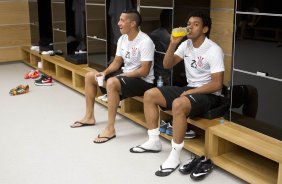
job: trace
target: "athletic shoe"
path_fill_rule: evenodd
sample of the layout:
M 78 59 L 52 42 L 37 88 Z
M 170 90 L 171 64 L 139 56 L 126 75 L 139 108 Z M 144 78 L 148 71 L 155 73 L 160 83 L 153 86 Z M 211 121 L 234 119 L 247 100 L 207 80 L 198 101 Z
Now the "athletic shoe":
M 35 80 L 35 82 L 39 82 L 40 81 L 44 78 L 46 78 L 46 75 L 42 75 L 44 74 L 40 75 L 40 78 Z
M 97 98 L 102 101 L 105 102 L 109 101 L 107 99 L 107 94 L 103 94 L 105 95 L 102 95 L 98 97 Z
M 200 156 L 202 157 L 195 158 L 190 162 L 189 163 L 184 165 L 179 168 L 179 170 L 181 173 L 186 175 L 191 173 L 195 168 L 196 170 L 196 166 L 203 160 L 205 160 L 205 156 Z
M 190 139 L 191 139 L 196 137 L 196 135 L 195 131 L 191 130 L 187 130 L 185 134 L 185 138 Z
M 87 51 L 81 50 L 77 51 L 75 51 L 75 54 L 83 54 L 87 53 Z
M 174 135 L 173 134 L 173 127 L 171 123 L 168 123 L 168 125 L 165 133 L 170 136 Z
M 29 79 L 31 75 L 34 71 L 35 70 L 31 70 L 31 71 L 24 75 L 25 80 L 26 79 Z
M 21 85 L 17 86 L 17 87 L 10 90 L 9 94 L 12 96 L 23 94 L 30 92 L 29 91 L 29 85 Z
M 38 70 L 35 70 L 32 74 L 31 72 L 30 78 L 34 79 L 38 78 L 40 74 Z
M 54 54 L 57 55 L 63 55 L 63 51 L 61 50 L 54 50 Z
M 39 78 L 41 79 L 35 80 L 35 85 L 40 86 L 51 86 L 53 84 L 53 80 L 51 76 L 45 75 L 43 75 Z
M 55 55 L 55 54 L 53 50 L 48 50 L 50 51 L 44 51 L 40 53 L 43 55 L 47 55 L 51 56 Z
M 37 70 L 31 70 L 30 72 L 24 75 L 25 80 L 26 79 L 30 79 L 30 78 L 34 79 L 39 77 L 39 71 Z
M 47 77 L 47 76 L 43 74 L 39 76 L 41 77 L 40 78 L 35 80 L 35 83 L 40 83 L 43 79 Z
M 163 120 L 161 120 L 160 125 L 159 131 L 162 133 L 166 133 L 167 128 L 170 122 L 167 122 Z
M 199 181 L 197 180 L 202 180 L 204 178 L 211 172 L 213 168 L 213 164 L 211 160 L 210 159 L 204 160 L 203 160 L 199 163 L 198 164 L 195 169 L 195 171 L 194 169 L 190 175 L 191 179 L 195 180 Z
M 31 50 L 39 52 L 40 50 L 39 46 L 31 46 L 30 49 Z

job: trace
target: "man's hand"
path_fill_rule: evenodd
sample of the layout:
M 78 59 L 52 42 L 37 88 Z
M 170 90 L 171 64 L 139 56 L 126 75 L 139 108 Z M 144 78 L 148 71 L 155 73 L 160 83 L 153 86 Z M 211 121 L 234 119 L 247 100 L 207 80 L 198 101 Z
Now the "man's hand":
M 95 77 L 96 78 L 100 76 L 105 76 L 105 73 L 104 72 L 100 72 L 96 74 Z
M 174 45 L 177 45 L 179 42 L 180 44 L 180 42 L 183 38 L 185 36 L 175 37 L 171 36 L 170 43 Z
M 190 89 L 190 90 L 185 91 L 179 96 L 186 96 L 192 94 L 193 94 L 192 91 L 194 89 Z

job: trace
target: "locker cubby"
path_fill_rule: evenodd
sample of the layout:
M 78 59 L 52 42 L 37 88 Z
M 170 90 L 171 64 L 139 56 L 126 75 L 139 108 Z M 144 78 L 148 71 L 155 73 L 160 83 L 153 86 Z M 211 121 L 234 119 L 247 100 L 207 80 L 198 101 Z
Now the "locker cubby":
M 56 79 L 68 85 L 68 86 L 72 86 L 72 75 L 73 75 L 72 71 L 71 71 L 67 69 L 57 65 L 56 68 Z

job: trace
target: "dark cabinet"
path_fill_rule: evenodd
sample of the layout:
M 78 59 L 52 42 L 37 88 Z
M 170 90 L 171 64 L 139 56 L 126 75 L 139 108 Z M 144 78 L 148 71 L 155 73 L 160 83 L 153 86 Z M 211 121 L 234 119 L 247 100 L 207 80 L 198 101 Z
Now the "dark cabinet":
M 29 1 L 29 13 L 30 17 L 31 43 L 33 45 L 39 45 L 40 47 L 40 51 L 52 50 L 53 49 L 52 45 L 53 41 L 52 20 L 51 9 L 51 0 L 39 0 L 35 1 Z
M 88 53 L 87 51 L 88 57 L 88 66 L 92 68 L 97 68 L 95 69 L 101 70 L 107 67 L 108 66 L 107 45 L 108 45 L 107 40 L 107 5 L 106 0 L 86 0 L 86 12 L 87 34 L 87 43 L 88 49 L 87 47 Z
M 52 0 L 51 9 L 52 7 L 52 17 L 53 35 L 53 44 L 54 50 L 60 50 L 62 51 L 64 56 L 66 56 L 67 52 L 66 30 L 66 23 L 65 8 L 65 4 L 64 0 Z
M 281 98 L 282 90 L 282 74 L 281 70 L 282 66 L 281 60 L 282 54 L 282 50 L 281 43 L 282 39 L 281 35 L 282 31 L 282 8 L 278 11 L 277 6 L 277 2 L 273 0 L 255 2 L 250 0 L 242 1 L 238 0 L 235 13 L 236 15 L 234 45 L 233 75 L 232 78 L 234 89 L 243 88 L 240 90 L 233 90 L 232 99 L 232 104 L 240 103 L 236 108 L 232 105 L 231 117 L 231 121 L 235 122 L 276 138 L 282 140 L 282 120 L 281 116 L 282 102 Z
M 32 1 L 30 0 L 28 1 L 29 5 L 29 13 L 30 23 L 31 39 L 31 44 L 34 45 L 38 45 L 39 43 L 39 27 L 38 10 L 38 5 L 37 1 Z

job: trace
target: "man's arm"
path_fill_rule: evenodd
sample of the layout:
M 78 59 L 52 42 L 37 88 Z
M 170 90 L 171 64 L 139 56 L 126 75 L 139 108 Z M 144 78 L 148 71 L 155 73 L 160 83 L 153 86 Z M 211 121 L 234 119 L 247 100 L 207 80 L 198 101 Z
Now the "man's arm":
M 102 73 L 105 75 L 106 75 L 108 74 L 116 71 L 121 67 L 123 60 L 121 56 L 115 56 L 114 60 L 113 61 Z
M 221 89 L 223 84 L 223 82 L 224 72 L 219 72 L 211 74 L 211 82 L 208 83 L 200 87 L 188 90 L 181 94 L 181 96 L 185 95 L 194 94 L 210 94 Z
M 163 64 L 163 66 L 165 69 L 169 69 L 176 65 L 178 63 L 183 60 L 183 59 L 176 55 L 174 53 L 178 44 L 182 39 L 184 37 L 178 37 L 176 38 L 171 36 L 171 40 L 168 48 L 164 57 Z
M 144 77 L 148 75 L 149 74 L 152 63 L 152 61 L 141 61 L 141 67 L 136 70 L 129 72 L 123 73 L 119 76 L 134 77 Z

